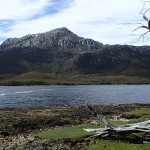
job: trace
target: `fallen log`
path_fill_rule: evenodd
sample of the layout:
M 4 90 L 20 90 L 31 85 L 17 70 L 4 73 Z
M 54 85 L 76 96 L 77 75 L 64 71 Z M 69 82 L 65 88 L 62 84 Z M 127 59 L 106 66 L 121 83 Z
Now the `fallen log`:
M 106 128 L 89 128 L 85 129 L 84 127 L 84 130 L 88 132 L 92 132 L 93 134 L 94 135 L 90 137 L 105 136 L 105 137 L 107 136 L 111 136 L 112 134 L 116 134 L 118 133 L 124 135 L 126 133 L 132 134 L 133 133 L 138 133 L 142 132 L 144 133 L 142 137 L 140 138 L 139 142 L 142 143 L 145 138 L 150 134 L 150 120 L 149 120 L 142 122 L 129 124 L 123 125 L 114 125 L 112 124 L 99 114 L 97 113 L 96 109 L 92 106 L 87 104 L 87 106 L 89 110 L 100 122 L 104 123 L 105 127 Z

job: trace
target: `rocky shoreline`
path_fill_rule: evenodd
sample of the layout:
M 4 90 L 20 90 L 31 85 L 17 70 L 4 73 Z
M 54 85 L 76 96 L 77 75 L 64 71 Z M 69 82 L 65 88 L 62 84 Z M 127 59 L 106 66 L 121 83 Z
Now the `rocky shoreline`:
M 0 150 L 7 150 L 11 149 L 20 150 L 46 150 L 65 149 L 63 150 L 75 149 L 79 149 L 87 145 L 91 144 L 91 141 L 77 142 L 71 139 L 67 139 L 57 140 L 56 141 L 48 139 L 41 139 L 37 137 L 37 133 L 41 130 L 60 128 L 84 123 L 88 123 L 92 121 L 93 117 L 85 106 L 50 106 L 52 107 L 40 108 L 28 108 L 24 109 L 20 108 L 1 108 L 0 111 Z M 125 112 L 140 108 L 150 108 L 150 104 L 124 104 L 120 105 L 99 105 L 95 106 L 98 112 L 111 118 L 115 116 L 121 116 L 122 113 Z

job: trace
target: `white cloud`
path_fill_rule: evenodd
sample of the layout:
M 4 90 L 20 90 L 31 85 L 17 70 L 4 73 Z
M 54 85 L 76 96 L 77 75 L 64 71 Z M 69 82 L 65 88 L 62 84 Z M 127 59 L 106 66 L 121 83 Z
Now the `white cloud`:
M 32 16 L 38 14 L 36 13 L 40 13 L 38 12 L 43 10 L 42 9 L 50 3 L 52 2 L 49 0 L 11 0 L 13 1 L 9 0 L 0 0 L 0 19 L 4 19 L 2 20 L 8 19 L 6 20 L 13 19 L 15 20 L 20 19 L 26 19 L 32 17 Z
M 55 28 L 64 26 L 68 28 L 78 35 L 94 39 L 101 42 L 111 44 L 132 44 L 137 45 L 144 44 L 139 42 L 133 43 L 136 39 L 136 38 L 130 35 L 132 29 L 136 28 L 136 26 L 124 25 L 118 25 L 121 23 L 126 23 L 130 22 L 130 23 L 139 21 L 141 22 L 143 21 L 142 17 L 139 13 L 143 5 L 140 0 L 99 0 L 75 0 L 68 8 L 64 9 L 59 12 L 55 14 L 47 14 L 44 16 L 39 17 L 35 19 L 31 20 L 21 19 L 24 18 L 29 18 L 35 14 L 39 11 L 43 9 L 53 1 L 44 0 L 30 1 L 32 0 L 14 0 L 11 3 L 15 3 L 16 7 L 21 9 L 11 14 L 12 9 L 5 14 L 2 15 L 0 14 L 0 18 L 2 18 L 1 16 L 5 16 L 7 18 L 18 18 L 17 22 L 12 26 L 8 32 L 4 32 L 0 31 L 0 35 L 7 37 L 20 37 L 27 34 L 31 34 L 35 33 L 44 32 L 51 30 Z M 7 2 L 8 4 L 8 0 L 4 0 L 6 1 L 5 6 Z M 0 9 L 4 6 L 0 6 Z M 24 6 L 25 2 L 27 4 Z M 34 8 L 33 6 L 34 3 Z M 146 44 L 148 43 L 143 43 Z

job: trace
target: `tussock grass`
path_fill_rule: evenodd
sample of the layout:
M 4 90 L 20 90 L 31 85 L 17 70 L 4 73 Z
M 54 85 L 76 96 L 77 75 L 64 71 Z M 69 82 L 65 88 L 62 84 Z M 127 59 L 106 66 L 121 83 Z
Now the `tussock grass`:
M 131 119 L 134 118 L 150 118 L 150 108 L 138 108 L 140 109 L 135 109 L 135 110 L 123 113 L 122 116 L 123 117 Z

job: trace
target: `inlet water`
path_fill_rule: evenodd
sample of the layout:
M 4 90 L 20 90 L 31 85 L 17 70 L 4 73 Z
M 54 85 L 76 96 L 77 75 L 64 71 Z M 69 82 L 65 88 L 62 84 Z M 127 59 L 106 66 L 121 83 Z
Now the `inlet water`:
M 82 105 L 87 103 L 94 104 L 120 104 L 141 103 L 150 103 L 150 85 L 88 85 L 82 86 L 84 85 L 80 86 L 0 86 L 0 108 L 11 107 L 40 107 L 58 105 L 62 106 L 63 105 Z

